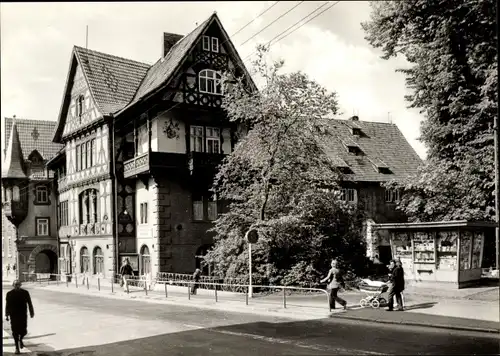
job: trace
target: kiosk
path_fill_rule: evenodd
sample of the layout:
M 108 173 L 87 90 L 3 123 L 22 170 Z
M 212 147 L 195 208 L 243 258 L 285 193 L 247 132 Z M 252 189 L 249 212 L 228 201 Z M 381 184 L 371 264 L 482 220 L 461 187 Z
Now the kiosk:
M 376 224 L 372 226 L 375 233 L 381 230 L 389 231 L 392 256 L 400 258 L 405 272 L 405 279 L 419 283 L 437 283 L 456 288 L 462 288 L 480 282 L 485 238 L 493 237 L 496 224 L 492 222 L 477 222 L 461 220 L 457 221 L 429 222 L 415 223 Z

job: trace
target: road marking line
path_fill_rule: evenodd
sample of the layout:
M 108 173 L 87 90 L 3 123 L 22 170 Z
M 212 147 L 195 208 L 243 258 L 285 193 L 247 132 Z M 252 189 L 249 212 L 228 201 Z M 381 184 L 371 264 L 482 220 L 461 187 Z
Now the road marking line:
M 329 353 L 334 352 L 341 354 L 353 354 L 376 355 L 390 355 L 387 353 L 380 353 L 371 351 L 363 350 L 352 349 L 338 348 L 332 348 L 331 346 L 323 345 L 316 345 L 308 344 L 301 342 L 290 340 L 281 339 L 259 335 L 237 332 L 207 328 L 206 330 L 214 332 L 234 336 L 245 337 L 268 342 L 273 343 L 277 343 L 282 344 L 320 351 L 328 351 Z

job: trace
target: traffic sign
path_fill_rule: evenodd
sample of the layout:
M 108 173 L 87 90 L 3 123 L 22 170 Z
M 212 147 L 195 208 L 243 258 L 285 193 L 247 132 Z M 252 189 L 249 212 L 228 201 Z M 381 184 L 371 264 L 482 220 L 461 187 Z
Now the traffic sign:
M 248 243 L 257 243 L 259 237 L 258 232 L 256 229 L 250 229 L 246 234 L 246 239 Z

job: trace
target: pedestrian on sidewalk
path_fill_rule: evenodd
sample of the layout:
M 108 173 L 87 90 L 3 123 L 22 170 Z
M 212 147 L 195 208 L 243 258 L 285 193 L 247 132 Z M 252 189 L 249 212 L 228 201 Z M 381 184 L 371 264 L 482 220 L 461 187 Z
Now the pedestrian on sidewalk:
M 340 270 L 337 266 L 338 264 L 336 259 L 333 259 L 331 263 L 331 267 L 326 277 L 320 281 L 321 283 L 328 282 L 327 289 L 329 293 L 329 300 L 331 309 L 335 309 L 336 307 L 335 301 L 342 305 L 344 309 L 347 309 L 347 302 L 338 296 L 338 292 L 341 285 L 344 289 L 345 286 L 342 274 Z
M 7 267 L 7 276 L 9 276 L 10 272 L 10 264 L 8 264 Z
M 195 282 L 193 285 L 191 292 L 192 295 L 196 295 L 197 290 L 199 286 L 198 282 L 200 281 L 202 272 L 200 272 L 202 271 L 198 268 L 197 267 L 193 275 L 193 279 Z
M 126 258 L 120 270 L 121 279 L 121 283 L 120 284 L 124 289 L 124 291 L 127 291 L 128 281 L 128 280 L 132 275 L 133 277 L 133 271 L 128 258 Z
M 30 317 L 34 318 L 34 310 L 29 292 L 26 290 L 21 288 L 21 283 L 18 279 L 13 282 L 13 289 L 6 294 L 6 305 L 5 309 L 6 321 L 10 319 L 12 334 L 15 344 L 15 354 L 20 354 L 20 349 L 24 348 L 23 338 L 27 335 L 27 309 L 29 309 Z
M 404 309 L 405 303 L 404 293 L 403 293 L 405 288 L 404 271 L 404 270 L 401 259 L 399 256 L 396 260 L 396 266 L 402 267 L 401 268 L 402 278 L 402 283 L 401 290 L 400 295 L 401 293 L 401 299 L 402 303 L 400 306 L 397 302 L 397 299 L 396 301 L 396 305 L 395 303 L 396 308 L 400 308 Z
M 402 303 L 401 292 L 404 288 L 404 280 L 403 271 L 402 267 L 397 265 L 395 260 L 391 260 L 389 267 L 390 271 L 389 278 L 389 285 L 388 306 L 387 311 L 393 311 L 394 301 L 394 297 L 395 297 L 399 306 L 397 310 L 402 311 L 403 301 Z

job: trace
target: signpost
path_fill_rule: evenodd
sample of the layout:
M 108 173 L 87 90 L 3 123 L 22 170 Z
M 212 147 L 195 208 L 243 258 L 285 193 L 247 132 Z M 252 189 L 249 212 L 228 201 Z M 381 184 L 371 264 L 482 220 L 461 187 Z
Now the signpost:
M 252 245 L 253 243 L 257 243 L 259 237 L 256 229 L 250 229 L 246 234 L 246 239 L 248 243 L 249 259 L 249 284 L 248 297 L 251 298 L 253 297 L 252 276 Z

